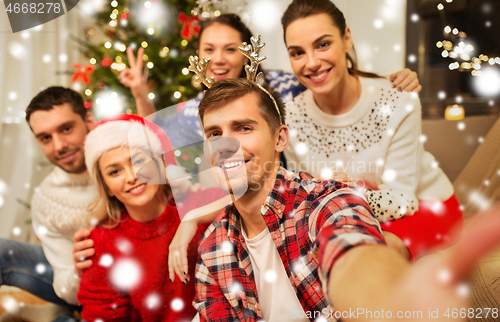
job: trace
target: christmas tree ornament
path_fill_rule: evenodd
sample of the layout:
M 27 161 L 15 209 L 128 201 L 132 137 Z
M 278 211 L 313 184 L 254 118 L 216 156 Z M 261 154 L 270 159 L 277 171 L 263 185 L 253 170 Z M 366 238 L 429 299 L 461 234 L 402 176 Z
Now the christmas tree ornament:
M 178 22 L 182 24 L 180 35 L 184 40 L 191 40 L 193 36 L 197 37 L 200 31 L 199 16 L 189 17 L 183 12 L 181 12 L 178 17 Z
M 95 30 L 91 28 L 85 28 L 84 31 L 85 37 L 86 35 L 87 40 L 90 40 L 91 37 L 94 36 L 95 32 Z
M 205 20 L 219 16 L 223 12 L 227 11 L 226 0 L 197 0 L 196 2 L 198 6 L 192 9 L 191 13 L 195 16 L 198 16 L 200 20 Z
M 84 63 L 88 63 L 91 58 L 95 69 L 88 86 L 83 85 L 78 89 L 84 97 L 89 98 L 85 93 L 85 89 L 92 88 L 92 99 L 98 98 L 104 90 L 120 93 L 126 90 L 117 78 L 121 71 L 130 66 L 124 52 L 127 47 L 131 47 L 135 54 L 140 47 L 145 48 L 148 58 L 144 59 L 144 67 L 149 74 L 147 79 L 152 81 L 150 87 L 155 87 L 154 94 L 159 110 L 168 106 L 173 97 L 175 102 L 186 99 L 190 99 L 198 95 L 198 90 L 191 86 L 191 78 L 183 74 L 177 75 L 178 71 L 184 67 L 190 55 L 194 54 L 196 49 L 196 43 L 187 39 L 194 39 L 199 31 L 199 17 L 192 17 L 190 13 L 191 8 L 196 7 L 196 0 L 149 0 L 151 6 L 148 10 L 144 5 L 146 1 L 134 2 L 115 0 L 112 7 L 110 0 L 100 9 L 94 8 L 96 24 L 87 29 L 82 29 L 83 34 L 79 43 L 82 49 L 82 54 L 87 56 Z M 130 107 L 136 113 L 133 95 L 123 96 L 125 106 Z M 90 37 L 95 37 L 98 32 L 103 39 L 97 43 L 91 41 Z M 183 95 L 177 100 L 173 95 L 178 91 Z M 66 72 L 70 77 L 75 71 L 71 68 Z M 94 104 L 94 109 L 99 110 L 102 105 Z M 150 35 L 147 28 L 153 28 L 154 34 Z M 112 21 L 116 21 L 116 25 L 112 27 L 108 24 Z M 179 91 L 180 86 L 184 86 L 185 90 Z M 178 13 L 185 12 L 184 16 Z M 150 69 L 148 63 L 154 68 Z M 79 85 L 80 81 L 73 84 Z
M 105 57 L 101 62 L 101 65 L 104 67 L 110 67 L 113 62 L 110 58 Z
M 85 84 L 89 84 L 90 82 L 90 75 L 92 75 L 94 71 L 94 67 L 93 65 L 89 65 L 83 66 L 78 63 L 73 64 L 73 68 L 75 71 L 71 78 L 71 82 L 75 82 L 80 79 Z

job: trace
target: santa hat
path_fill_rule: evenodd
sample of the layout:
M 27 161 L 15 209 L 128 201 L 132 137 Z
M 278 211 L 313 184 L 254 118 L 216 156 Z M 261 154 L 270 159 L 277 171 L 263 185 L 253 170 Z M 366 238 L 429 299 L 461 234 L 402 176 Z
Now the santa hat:
M 92 131 L 87 135 L 85 143 L 85 160 L 88 171 L 93 179 L 95 164 L 104 153 L 112 149 L 125 146 L 132 148 L 141 148 L 153 158 L 159 157 L 163 154 L 166 165 L 177 165 L 173 152 L 171 144 L 169 139 L 162 129 L 155 124 L 139 116 L 131 114 L 120 114 L 105 118 L 98 122 Z

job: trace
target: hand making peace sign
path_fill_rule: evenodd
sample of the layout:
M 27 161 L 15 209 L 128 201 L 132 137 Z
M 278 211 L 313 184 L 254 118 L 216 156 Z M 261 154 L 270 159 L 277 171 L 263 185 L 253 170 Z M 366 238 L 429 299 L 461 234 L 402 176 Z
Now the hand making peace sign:
M 118 79 L 124 86 L 130 88 L 133 96 L 137 99 L 139 98 L 146 99 L 149 91 L 147 84 L 147 69 L 143 70 L 144 62 L 142 58 L 144 54 L 144 48 L 140 47 L 137 53 L 137 57 L 134 56 L 133 48 L 129 47 L 127 49 L 127 54 L 129 65 L 130 66 L 122 71 L 119 76 Z

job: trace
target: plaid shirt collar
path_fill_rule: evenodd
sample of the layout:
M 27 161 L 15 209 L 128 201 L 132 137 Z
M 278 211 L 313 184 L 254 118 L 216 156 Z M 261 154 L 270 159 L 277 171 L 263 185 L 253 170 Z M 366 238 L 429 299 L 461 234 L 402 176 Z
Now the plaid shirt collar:
M 286 179 L 287 170 L 283 167 L 279 167 L 274 187 L 268 195 L 264 203 L 261 207 L 261 213 L 268 227 L 271 232 L 275 231 L 279 229 L 278 224 L 279 220 L 282 218 L 286 208 L 286 202 L 288 199 L 288 189 Z M 225 216 L 227 213 L 228 223 L 228 238 L 231 243 L 238 244 L 242 238 L 241 231 L 241 222 L 239 213 L 233 203 L 225 209 Z

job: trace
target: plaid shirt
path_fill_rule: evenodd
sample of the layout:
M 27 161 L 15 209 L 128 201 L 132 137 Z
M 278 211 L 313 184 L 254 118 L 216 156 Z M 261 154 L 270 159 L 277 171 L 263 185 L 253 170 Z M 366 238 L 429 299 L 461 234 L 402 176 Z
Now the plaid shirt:
M 368 204 L 363 190 L 346 186 L 334 181 L 315 181 L 309 174 L 302 172 L 296 173 L 280 168 L 276 180 L 275 185 L 261 208 L 261 213 L 266 222 L 291 283 L 305 312 L 314 316 L 313 312 L 320 312 L 326 308 L 331 309 L 326 290 L 330 270 L 337 259 L 348 250 L 357 245 L 378 244 L 384 243 L 379 224 Z M 200 314 L 200 321 L 259 321 L 262 317 L 250 258 L 241 229 L 240 215 L 234 205 L 230 205 L 220 214 L 207 230 L 199 250 L 200 257 L 196 269 L 196 294 L 194 305 Z

